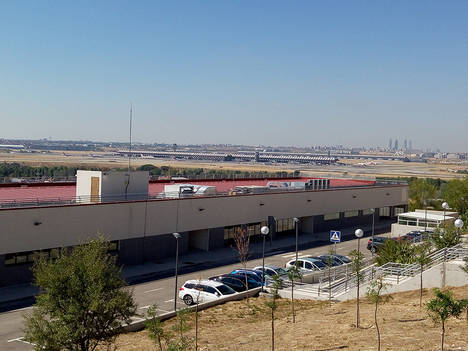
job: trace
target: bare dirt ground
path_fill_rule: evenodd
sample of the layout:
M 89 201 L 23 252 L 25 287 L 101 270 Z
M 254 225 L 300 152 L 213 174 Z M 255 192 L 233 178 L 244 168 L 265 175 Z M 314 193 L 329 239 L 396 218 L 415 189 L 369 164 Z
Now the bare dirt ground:
M 297 316 L 295 325 L 292 323 L 289 300 L 282 299 L 276 314 L 275 329 L 276 338 L 275 343 L 275 350 L 301 350 L 318 351 L 347 350 L 376 350 L 376 331 L 373 318 L 373 306 L 363 299 L 361 303 L 361 329 L 355 329 L 355 301 L 333 303 L 330 308 L 328 303 L 308 300 L 296 301 Z M 249 299 L 249 304 L 245 301 L 231 302 L 200 312 L 199 323 L 199 350 L 225 350 L 262 351 L 271 349 L 271 323 L 265 297 Z M 394 294 L 389 302 L 379 307 L 378 317 L 382 339 L 382 350 L 408 351 L 421 350 L 440 350 L 440 327 L 427 317 L 425 307 L 419 307 L 419 290 Z M 450 319 L 446 328 L 445 350 L 468 350 L 468 322 L 463 314 L 462 319 Z M 116 350 L 128 351 L 133 350 L 149 351 L 159 349 L 148 339 L 146 330 L 141 332 L 124 334 L 118 337 L 114 346 Z M 453 289 L 456 298 L 466 298 L 468 294 L 468 286 Z M 425 291 L 424 298 L 426 302 L 433 297 L 432 291 Z M 169 331 L 175 319 L 164 322 L 165 329 Z M 187 335 L 194 337 L 193 317 Z

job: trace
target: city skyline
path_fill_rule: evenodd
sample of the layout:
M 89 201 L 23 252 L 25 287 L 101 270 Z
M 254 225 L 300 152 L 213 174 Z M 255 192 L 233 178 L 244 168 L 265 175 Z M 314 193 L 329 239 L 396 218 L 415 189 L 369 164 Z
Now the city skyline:
M 128 141 L 128 117 L 130 102 L 134 107 L 133 137 L 138 141 L 189 144 L 295 145 L 301 146 L 342 144 L 351 147 L 385 147 L 390 136 L 397 137 L 401 149 L 406 138 L 420 149 L 439 149 L 449 152 L 467 152 L 468 110 L 466 78 L 468 74 L 467 3 L 462 1 L 449 2 L 429 1 L 378 3 L 355 1 L 347 3 L 293 2 L 206 2 L 201 3 L 107 2 L 31 2 L 6 2 L 0 5 L 0 53 L 3 63 L 0 67 L 0 93 L 2 130 L 0 138 Z

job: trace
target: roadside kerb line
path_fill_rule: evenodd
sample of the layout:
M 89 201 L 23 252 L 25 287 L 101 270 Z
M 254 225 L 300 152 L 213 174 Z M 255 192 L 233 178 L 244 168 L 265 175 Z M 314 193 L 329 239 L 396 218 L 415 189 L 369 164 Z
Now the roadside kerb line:
M 296 253 L 293 253 L 289 254 L 280 256 L 283 258 L 288 258 L 293 257 L 297 254 Z M 302 253 L 298 253 L 298 255 L 302 255 Z
M 144 293 L 148 293 L 158 291 L 164 289 L 162 288 L 154 288 L 156 289 L 147 290 L 149 291 L 144 291 Z

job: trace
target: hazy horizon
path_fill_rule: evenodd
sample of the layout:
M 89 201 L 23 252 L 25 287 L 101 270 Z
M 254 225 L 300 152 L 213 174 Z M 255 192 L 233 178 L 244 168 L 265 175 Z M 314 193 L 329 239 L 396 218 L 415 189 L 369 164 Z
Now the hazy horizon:
M 412 140 L 413 148 L 468 152 L 468 6 L 467 1 L 410 1 L 374 2 L 357 0 L 348 2 L 290 1 L 223 1 L 183 2 L 123 1 L 4 2 L 0 4 L 0 101 L 2 105 L 0 138 L 108 141 L 127 142 L 130 101 L 134 108 L 133 139 L 146 143 L 217 144 L 287 146 L 342 145 L 350 147 L 387 147 L 389 139 Z

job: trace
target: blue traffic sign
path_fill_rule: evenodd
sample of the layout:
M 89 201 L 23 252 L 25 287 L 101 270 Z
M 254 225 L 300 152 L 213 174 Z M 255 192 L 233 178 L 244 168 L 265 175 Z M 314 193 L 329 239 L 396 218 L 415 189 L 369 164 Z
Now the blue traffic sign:
M 338 231 L 331 230 L 330 233 L 330 242 L 332 242 L 337 243 L 341 241 L 341 233 L 342 232 Z

